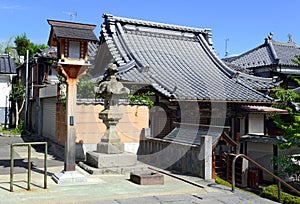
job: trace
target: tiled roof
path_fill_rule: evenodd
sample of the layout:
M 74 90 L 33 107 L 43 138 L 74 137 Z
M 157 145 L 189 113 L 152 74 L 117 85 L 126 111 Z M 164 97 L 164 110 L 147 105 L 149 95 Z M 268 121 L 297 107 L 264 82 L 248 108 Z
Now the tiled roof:
M 202 29 L 171 25 L 131 19 L 117 17 L 106 14 L 104 17 L 104 22 L 102 26 L 102 35 L 112 56 L 119 67 L 118 79 L 126 81 L 149 83 L 158 91 L 166 96 L 180 100 L 203 100 L 226 101 L 263 102 L 270 102 L 272 99 L 253 89 L 249 84 L 243 83 L 235 78 L 236 72 L 224 64 L 217 56 L 212 48 L 211 33 L 210 29 Z
M 50 59 L 57 59 L 57 48 L 53 46 L 51 47 L 40 50 L 38 50 L 34 56 L 36 57 L 40 57 Z
M 169 134 L 164 137 L 165 140 L 168 140 L 176 142 L 184 143 L 192 145 L 201 145 L 201 137 L 207 136 L 211 136 L 212 138 L 212 143 L 214 144 L 219 138 L 222 135 L 223 131 L 222 129 L 217 129 L 213 130 L 209 129 L 204 129 L 192 127 L 175 127 Z
M 267 136 L 263 135 L 247 134 L 248 135 L 241 136 L 240 142 L 248 142 L 257 143 L 272 144 L 276 144 L 288 142 L 283 137 L 279 136 Z
M 276 113 L 287 114 L 288 112 L 288 111 L 284 109 L 280 109 L 272 107 L 264 106 L 257 106 L 249 105 L 245 105 L 241 107 L 244 110 L 249 112 L 262 113 Z
M 242 73 L 237 73 L 234 78 L 239 81 L 239 82 L 248 86 L 254 89 L 259 90 L 265 90 L 274 88 L 274 87 L 279 85 L 281 82 L 282 81 L 277 82 L 273 82 L 273 80 L 272 78 L 268 78 L 260 77 L 248 74 Z
M 300 55 L 300 47 L 296 46 L 296 44 L 292 42 L 285 43 L 283 42 L 277 42 L 273 40 L 272 43 L 275 51 L 277 55 L 279 60 L 279 64 L 284 65 L 295 66 L 299 66 L 294 62 L 290 59 L 295 59 L 295 55 Z
M 269 67 L 273 65 L 280 65 L 296 67 L 299 66 L 290 59 L 295 59 L 295 55 L 300 55 L 300 50 L 298 46 L 293 42 L 278 42 L 272 39 L 265 39 L 265 43 L 253 49 L 238 56 L 230 58 L 225 58 L 224 60 L 239 67 L 246 69 L 258 67 L 262 67 L 267 66 Z
M 0 54 L 0 74 L 14 74 L 16 73 L 16 69 L 15 65 L 14 60 L 13 58 L 6 54 L 2 54 L 1 56 Z

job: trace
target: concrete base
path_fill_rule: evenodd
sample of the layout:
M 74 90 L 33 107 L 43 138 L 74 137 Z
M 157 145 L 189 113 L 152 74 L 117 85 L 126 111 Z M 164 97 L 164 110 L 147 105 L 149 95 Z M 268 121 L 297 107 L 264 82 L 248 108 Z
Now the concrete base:
M 52 178 L 57 184 L 66 184 L 71 183 L 86 182 L 87 180 L 87 178 L 83 175 L 76 171 L 63 171 L 59 173 L 53 175 Z
M 86 161 L 90 166 L 98 168 L 104 168 L 123 167 L 132 166 L 136 165 L 137 161 L 137 155 L 130 153 L 126 153 L 126 152 L 118 154 L 108 154 L 96 152 L 87 152 L 86 157 Z

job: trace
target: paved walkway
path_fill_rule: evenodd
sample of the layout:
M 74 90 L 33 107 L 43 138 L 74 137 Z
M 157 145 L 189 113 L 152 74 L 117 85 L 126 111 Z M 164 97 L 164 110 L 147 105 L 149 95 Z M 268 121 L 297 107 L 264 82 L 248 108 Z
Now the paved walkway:
M 31 183 L 31 190 L 27 192 L 27 165 L 26 161 L 27 153 L 27 148 L 16 148 L 15 157 L 18 161 L 16 164 L 16 173 L 14 177 L 14 192 L 9 192 L 9 180 L 10 182 L 9 170 L 10 166 L 9 161 L 9 144 L 24 141 L 21 137 L 0 137 L 0 203 L 28 203 L 32 204 L 61 203 L 70 203 L 77 204 L 81 203 L 96 204 L 130 204 L 134 203 L 153 204 L 161 203 L 162 204 L 187 204 L 196 203 L 219 204 L 262 203 L 276 203 L 242 191 L 231 192 L 229 188 L 213 183 L 209 183 L 199 178 L 195 177 L 183 176 L 171 174 L 164 172 L 164 185 L 139 185 L 132 183 L 129 179 L 129 174 L 115 175 L 91 175 L 78 167 L 77 171 L 85 175 L 88 182 L 71 184 L 57 184 L 50 178 L 54 173 L 58 173 L 63 170 L 63 161 L 59 160 L 49 153 L 48 162 L 49 166 L 47 179 L 48 185 L 48 189 L 43 189 L 43 168 L 42 163 L 43 157 L 43 153 L 37 149 L 32 151 L 32 162 L 33 167 Z

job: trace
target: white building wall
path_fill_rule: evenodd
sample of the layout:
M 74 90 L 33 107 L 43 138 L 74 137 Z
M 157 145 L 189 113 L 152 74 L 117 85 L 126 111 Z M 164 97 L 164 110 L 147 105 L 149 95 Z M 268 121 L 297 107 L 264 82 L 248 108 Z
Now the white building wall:
M 264 134 L 264 115 L 262 114 L 249 114 L 248 117 L 249 117 L 249 121 L 248 132 L 249 134 L 253 133 L 251 134 Z
M 0 78 L 0 124 L 5 124 L 5 122 L 8 124 L 9 120 L 9 114 L 8 116 L 9 110 L 9 96 L 11 89 L 11 76 L 9 75 L 1 75 Z M 6 121 L 5 120 L 5 116 L 7 120 Z

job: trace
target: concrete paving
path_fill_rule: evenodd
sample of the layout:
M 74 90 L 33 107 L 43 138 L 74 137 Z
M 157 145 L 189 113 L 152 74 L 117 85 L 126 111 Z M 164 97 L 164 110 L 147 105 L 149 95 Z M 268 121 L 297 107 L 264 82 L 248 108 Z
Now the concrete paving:
M 77 204 L 81 203 L 96 204 L 130 204 L 134 203 L 153 204 L 161 203 L 166 204 L 215 203 L 214 204 L 223 203 L 233 204 L 248 203 L 275 203 L 275 202 L 238 190 L 232 193 L 229 188 L 212 182 L 208 182 L 196 177 L 187 176 L 172 174 L 170 172 L 156 169 L 164 175 L 164 185 L 139 185 L 134 183 L 129 180 L 130 174 L 120 174 L 114 175 L 110 174 L 104 175 L 91 175 L 79 167 L 75 170 L 86 176 L 88 182 L 68 184 L 56 184 L 50 176 L 63 170 L 63 162 L 49 153 L 48 159 L 49 169 L 48 167 L 47 179 L 48 189 L 43 189 L 44 184 L 43 175 L 43 152 L 35 149 L 32 152 L 32 162 L 34 167 L 32 172 L 31 185 L 31 191 L 27 190 L 27 149 L 16 149 L 15 156 L 19 163 L 16 168 L 14 178 L 14 192 L 10 192 L 10 178 L 9 171 L 10 167 L 9 154 L 9 147 L 11 143 L 20 142 L 24 142 L 24 138 L 18 137 L 0 137 L 0 203 L 24 203 L 37 204 L 56 203 Z

